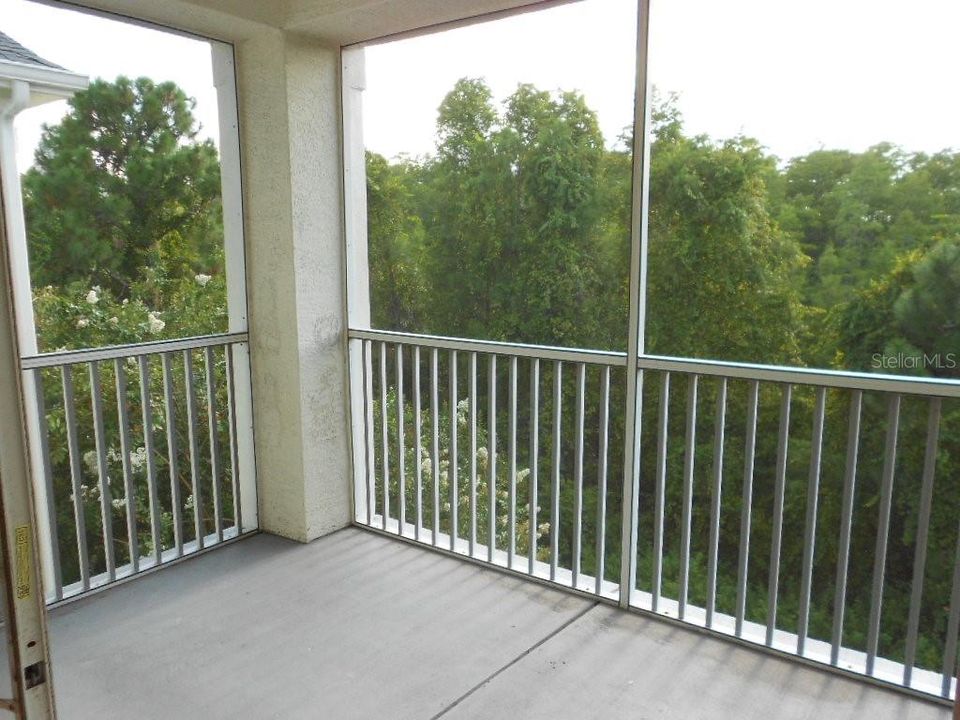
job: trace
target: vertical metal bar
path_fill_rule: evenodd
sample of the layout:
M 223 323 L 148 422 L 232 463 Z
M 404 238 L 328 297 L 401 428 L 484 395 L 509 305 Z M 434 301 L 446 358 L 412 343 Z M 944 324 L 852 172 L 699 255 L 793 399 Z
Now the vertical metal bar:
M 903 684 L 908 687 L 911 685 L 912 674 L 916 660 L 917 641 L 926 562 L 928 538 L 932 505 L 942 406 L 942 398 L 934 397 L 929 400 L 927 439 L 922 479 L 921 498 L 916 537 L 913 574 L 904 667 Z
M 489 503 L 488 514 L 488 546 L 487 560 L 492 563 L 496 542 L 497 499 L 497 482 L 496 467 L 497 449 L 496 445 L 497 437 L 497 415 L 496 404 L 497 382 L 497 356 L 492 354 L 489 358 L 488 381 L 488 496 Z
M 528 573 L 533 575 L 535 566 L 537 545 L 537 529 L 539 504 L 538 493 L 539 425 L 539 358 L 533 358 L 531 362 L 530 417 L 530 461 L 529 488 L 529 526 Z
M 648 229 L 648 214 L 650 142 L 648 129 L 650 122 L 648 59 L 650 14 L 650 0 L 639 0 L 638 4 L 631 196 L 631 230 L 626 370 L 627 374 L 625 406 L 624 445 L 624 465 L 621 510 L 620 606 L 627 609 L 630 605 L 636 585 L 640 473 L 640 446 L 642 415 L 642 394 L 643 372 L 639 367 L 639 361 L 644 352 Z
M 721 501 L 722 489 L 727 386 L 727 378 L 723 377 L 719 380 L 714 436 L 713 472 L 710 521 L 707 591 L 706 626 L 712 628 L 716 602 L 716 593 Z
M 89 371 L 91 394 L 91 406 L 93 415 L 95 443 L 100 491 L 101 519 L 106 571 L 110 581 L 115 580 L 116 574 L 115 553 L 112 522 L 112 496 L 110 490 L 107 462 L 103 413 L 103 403 L 99 361 L 90 361 L 89 366 Z
M 239 470 L 239 453 L 237 424 L 235 374 L 234 355 L 235 345 L 225 345 L 224 349 L 226 364 L 227 396 L 228 404 L 228 422 L 231 464 L 231 481 L 233 500 L 233 515 L 235 528 L 238 534 L 243 532 L 243 520 L 240 475 Z M 176 501 L 179 506 L 180 500 L 179 485 L 177 485 Z
M 958 631 L 960 631 L 960 530 L 958 530 L 951 590 L 947 630 L 945 641 L 943 658 L 941 695 L 946 698 L 951 697 L 951 687 L 957 666 Z M 960 689 L 960 682 L 957 687 Z
M 134 573 L 138 572 L 140 555 L 137 522 L 135 489 L 133 479 L 133 473 L 131 460 L 132 444 L 130 436 L 130 428 L 126 372 L 124 365 L 125 360 L 118 358 L 114 362 L 115 378 L 117 398 L 121 459 L 124 477 L 125 511 L 127 527 L 128 547 L 131 568 Z
M 432 501 L 432 543 L 435 547 L 438 541 L 440 508 L 440 481 L 439 416 L 438 365 L 439 361 L 437 348 L 431 349 L 431 429 L 432 433 L 431 444 Z
M 509 455 L 508 516 L 508 567 L 512 568 L 516 549 L 517 479 L 517 392 L 518 358 L 514 356 L 510 358 L 509 383 L 509 416 L 508 451 Z
M 860 422 L 862 403 L 862 391 L 854 390 L 851 394 L 849 414 L 849 423 L 847 441 L 847 450 L 842 503 L 841 527 L 838 551 L 831 650 L 831 665 L 838 664 L 842 639 L 852 526 L 859 445 Z
M 223 540 L 223 521 L 221 487 L 222 467 L 220 455 L 219 427 L 217 414 L 214 347 L 206 347 L 205 352 L 205 366 L 208 414 L 208 427 L 210 439 L 210 449 L 215 528 L 218 542 Z
M 595 592 L 599 595 L 602 590 L 605 568 L 606 503 L 608 474 L 609 411 L 610 389 L 610 366 L 605 366 L 602 371 L 598 463 L 598 486 L 596 544 L 596 567 Z
M 577 368 L 575 457 L 574 479 L 575 483 L 574 494 L 572 552 L 572 568 L 571 586 L 577 588 L 581 566 L 582 527 L 583 501 L 583 474 L 584 432 L 586 365 L 580 362 Z
M 459 479 L 458 456 L 458 435 L 459 431 L 458 418 L 458 354 L 456 350 L 450 350 L 449 382 L 450 426 L 449 486 L 451 511 L 450 550 L 455 550 L 456 542 L 459 532 Z
M 376 503 L 375 490 L 376 472 L 375 427 L 373 407 L 374 403 L 373 378 L 373 346 L 372 341 L 366 340 L 363 344 L 363 379 L 364 391 L 365 437 L 367 458 L 366 497 L 367 513 L 366 524 L 372 526 Z
M 789 434 L 792 396 L 792 385 L 784 384 L 781 388 L 781 399 L 774 488 L 774 502 L 773 509 L 771 551 L 769 569 L 767 623 L 765 642 L 766 646 L 772 646 L 776 627 L 781 548 L 782 544 L 784 502 L 789 445 Z
M 420 377 L 421 367 L 420 346 L 414 346 L 413 351 L 414 412 L 415 447 L 414 451 L 415 469 L 415 517 L 414 538 L 420 541 L 420 534 L 423 521 L 422 486 L 422 425 L 421 410 L 422 406 Z
M 406 487 L 405 462 L 404 413 L 403 358 L 403 344 L 397 343 L 396 349 L 397 414 L 398 452 L 398 524 L 397 531 L 398 535 L 402 535 L 406 520 Z
M 662 588 L 663 538 L 664 526 L 664 508 L 665 504 L 669 416 L 670 372 L 663 372 L 661 381 L 660 404 L 659 412 L 655 485 L 654 525 L 653 530 L 652 607 L 652 612 L 657 612 Z
M 39 423 L 38 432 L 40 460 L 43 476 L 42 480 L 45 486 L 45 508 L 37 508 L 37 512 L 46 512 L 50 536 L 49 541 L 50 552 L 49 559 L 53 583 L 53 600 L 60 600 L 63 596 L 63 586 L 58 534 L 52 466 L 49 443 L 49 422 L 45 405 L 43 376 L 41 368 L 30 371 L 33 376 L 34 399 Z
M 168 456 L 168 464 L 171 494 L 172 520 L 175 552 L 178 557 L 183 555 L 182 519 L 181 500 L 179 483 L 178 460 L 177 462 L 178 450 L 176 432 L 174 392 L 174 385 L 169 353 L 161 354 L 164 391 L 164 401 Z
M 81 490 L 81 474 L 80 455 L 77 426 L 74 387 L 73 383 L 72 366 L 64 365 L 61 369 L 71 480 L 80 575 L 83 589 L 88 590 L 90 586 L 90 571 L 86 532 L 83 494 Z
M 678 619 L 685 619 L 689 590 L 690 555 L 694 477 L 696 446 L 696 430 L 699 376 L 690 374 L 688 382 L 687 407 L 685 437 L 685 449 L 683 475 L 683 498 L 681 532 L 679 605 L 678 610 Z
M 379 366 L 380 382 L 381 420 L 381 434 L 383 465 L 382 507 L 381 527 L 386 531 L 388 518 L 390 515 L 390 496 L 389 485 L 390 481 L 389 458 L 389 442 L 387 397 L 386 342 L 379 342 L 380 350 Z
M 146 456 L 148 500 L 151 525 L 151 538 L 154 560 L 159 565 L 162 558 L 162 539 L 160 519 L 160 504 L 157 490 L 153 428 L 153 418 L 148 355 L 138 357 L 144 447 Z
M 186 399 L 186 406 L 188 418 L 188 440 L 190 447 L 191 471 L 191 488 L 193 499 L 194 526 L 197 549 L 204 549 L 206 533 L 202 511 L 203 505 L 203 495 L 200 477 L 199 427 L 193 357 L 193 350 L 183 350 Z
M 748 409 L 742 498 L 737 592 L 735 626 L 735 633 L 738 638 L 742 633 L 745 611 L 749 564 L 749 547 L 751 524 L 752 494 L 756 440 L 758 395 L 759 383 L 751 380 L 748 386 Z
M 470 473 L 469 500 L 470 514 L 469 537 L 469 554 L 472 558 L 475 553 L 477 530 L 477 486 L 478 482 L 476 457 L 477 453 L 477 412 L 476 408 L 477 396 L 477 354 L 473 351 L 470 355 L 469 368 L 469 414 L 470 436 Z
M 884 579 L 896 461 L 896 447 L 898 438 L 899 414 L 901 399 L 900 394 L 892 394 L 888 402 L 887 430 L 885 442 L 885 452 L 881 486 L 881 496 L 876 543 L 867 644 L 866 675 L 873 674 L 879 643 Z
M 817 514 L 822 451 L 826 388 L 818 386 L 816 392 L 811 449 L 811 458 L 808 483 L 801 581 L 801 593 L 798 620 L 797 654 L 803 657 L 808 633 L 810 601 L 816 536 Z
M 553 424 L 551 499 L 550 543 L 550 580 L 555 581 L 558 567 L 559 555 L 560 488 L 561 475 L 560 473 L 561 455 L 562 390 L 562 361 L 554 361 Z

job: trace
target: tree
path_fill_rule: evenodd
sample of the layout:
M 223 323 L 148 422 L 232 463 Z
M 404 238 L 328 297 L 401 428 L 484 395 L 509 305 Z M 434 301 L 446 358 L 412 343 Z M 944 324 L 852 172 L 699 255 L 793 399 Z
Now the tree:
M 158 271 L 157 282 L 221 270 L 222 240 L 219 163 L 216 149 L 211 141 L 197 142 L 198 126 L 191 112 L 196 103 L 171 82 L 157 84 L 145 77 L 133 81 L 121 76 L 113 83 L 98 79 L 70 100 L 70 111 L 59 125 L 45 128 L 33 166 L 24 176 L 23 183 L 32 279 L 35 286 L 64 286 L 77 281 L 110 289 L 119 298 L 131 298 L 133 285 L 144 278 L 144 267 Z

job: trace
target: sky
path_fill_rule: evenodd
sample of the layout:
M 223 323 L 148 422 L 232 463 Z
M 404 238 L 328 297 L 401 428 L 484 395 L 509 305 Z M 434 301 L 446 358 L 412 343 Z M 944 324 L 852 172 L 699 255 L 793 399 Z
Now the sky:
M 722 139 L 741 133 L 753 136 L 783 160 L 823 147 L 862 150 L 880 141 L 892 141 L 908 150 L 933 152 L 949 147 L 960 149 L 960 96 L 955 78 L 960 64 L 960 2 L 956 0 L 913 0 L 908 4 L 886 0 L 652 0 L 650 75 L 659 90 L 677 92 L 688 131 Z M 436 110 L 446 93 L 460 77 L 484 77 L 499 103 L 524 81 L 545 89 L 580 90 L 597 113 L 609 145 L 633 119 L 636 0 L 587 0 L 577 3 L 368 47 L 364 121 L 367 148 L 388 156 L 428 154 L 433 147 Z M 21 0 L 0 0 L 0 29 L 43 56 L 75 71 L 110 79 L 122 74 L 177 81 L 195 99 L 203 136 L 216 138 L 216 97 L 212 84 L 209 48 L 205 42 Z M 17 119 L 20 167 L 28 167 L 44 122 L 56 122 L 65 111 L 65 102 L 25 112 Z
M 650 76 L 660 91 L 677 92 L 688 131 L 723 139 L 742 133 L 753 136 L 783 160 L 823 147 L 862 150 L 880 141 L 893 141 L 909 150 L 934 152 L 949 147 L 960 149 L 960 98 L 956 78 L 960 63 L 960 3 L 956 0 L 913 0 L 906 4 L 889 0 L 651 0 Z M 367 91 L 365 95 L 365 139 L 369 148 L 389 157 L 402 153 L 419 154 L 431 151 L 437 106 L 458 77 L 484 77 L 500 102 L 521 82 L 530 82 L 543 89 L 579 89 L 598 114 L 608 145 L 632 119 L 636 12 L 636 0 L 585 0 L 579 3 L 367 48 Z
M 132 77 L 146 76 L 158 81 L 172 80 L 198 101 L 194 113 L 201 126 L 200 137 L 217 140 L 217 98 L 213 83 L 210 45 L 206 42 L 88 14 L 21 0 L 0 0 L 0 30 L 42 57 L 74 72 L 113 81 L 120 74 Z M 68 110 L 66 100 L 23 111 L 15 120 L 18 167 L 23 171 L 31 165 L 35 148 L 40 139 L 43 123 L 56 124 Z

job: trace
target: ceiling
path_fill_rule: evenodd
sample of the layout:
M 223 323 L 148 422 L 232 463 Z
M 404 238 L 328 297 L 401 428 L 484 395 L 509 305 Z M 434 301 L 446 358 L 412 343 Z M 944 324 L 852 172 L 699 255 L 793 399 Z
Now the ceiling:
M 50 4 L 71 4 L 120 14 L 228 41 L 237 41 L 266 26 L 301 33 L 337 45 L 345 45 L 413 31 L 439 24 L 468 22 L 490 14 L 520 12 L 577 0 L 236 0 L 79 0 L 63 3 L 58 0 L 46 0 Z

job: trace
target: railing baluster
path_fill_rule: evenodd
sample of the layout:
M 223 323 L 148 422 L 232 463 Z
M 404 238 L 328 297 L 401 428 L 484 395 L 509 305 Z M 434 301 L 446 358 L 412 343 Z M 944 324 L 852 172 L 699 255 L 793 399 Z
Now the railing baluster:
M 653 538 L 652 603 L 652 612 L 658 612 L 662 586 L 663 540 L 666 485 L 669 415 L 670 381 L 670 372 L 662 372 L 659 410 L 656 467 Z
M 609 411 L 610 389 L 610 367 L 604 367 L 602 371 L 601 392 L 601 407 L 599 437 L 598 466 L 598 490 L 596 544 L 596 565 L 595 592 L 601 595 L 605 568 L 606 501 L 608 474 Z
M 948 617 L 948 622 L 943 657 L 941 695 L 945 698 L 952 698 L 951 687 L 953 683 L 957 666 L 958 634 L 960 630 L 960 529 L 958 529 Z
M 202 486 L 200 482 L 199 426 L 193 362 L 193 354 L 191 350 L 184 350 L 185 385 L 187 404 L 187 412 L 189 417 L 188 438 L 190 445 L 191 469 L 191 479 L 196 540 L 198 549 L 204 548 L 206 530 L 204 524 L 202 512 Z
M 380 380 L 381 419 L 381 436 L 383 464 L 382 508 L 381 527 L 386 531 L 388 519 L 390 515 L 390 499 L 389 484 L 390 480 L 389 461 L 389 441 L 388 428 L 389 422 L 387 400 L 388 396 L 387 389 L 387 372 L 386 368 L 387 358 L 386 343 L 381 341 L 380 346 L 379 368 Z
M 406 487 L 405 462 L 404 413 L 403 359 L 403 345 L 398 343 L 396 347 L 396 364 L 397 400 L 398 466 L 398 519 L 397 534 L 402 536 L 406 520 Z
M 835 596 L 831 646 L 831 665 L 838 665 L 842 639 L 853 515 L 859 445 L 860 423 L 862 403 L 862 391 L 856 390 L 851 393 L 847 442 L 847 448 L 842 505 L 841 526 L 835 586 Z
M 47 523 L 50 535 L 49 542 L 50 552 L 48 560 L 51 564 L 51 572 L 54 585 L 52 589 L 54 602 L 63 598 L 63 585 L 56 512 L 52 465 L 49 442 L 49 421 L 46 413 L 42 369 L 28 371 L 33 374 L 36 410 L 39 426 L 38 430 L 41 467 L 43 475 L 42 479 L 45 486 L 45 507 L 41 510 L 47 514 Z
M 439 423 L 438 350 L 433 348 L 431 354 L 431 427 L 432 434 L 431 443 L 432 503 L 433 507 L 432 524 L 432 543 L 435 547 L 438 543 L 440 507 L 440 476 Z
M 776 627 L 778 603 L 778 594 L 783 525 L 784 502 L 789 445 L 789 434 L 792 396 L 792 385 L 786 384 L 781 387 L 781 399 L 775 477 L 771 549 L 769 570 L 767 623 L 765 642 L 766 646 L 772 646 Z
M 492 353 L 489 357 L 488 380 L 488 497 L 489 502 L 488 515 L 488 545 L 487 560 L 492 563 L 496 542 L 497 498 L 497 487 L 496 464 L 497 451 L 496 444 L 497 437 L 496 432 L 497 427 L 496 403 L 497 381 L 497 356 Z
M 453 349 L 450 353 L 449 384 L 450 422 L 449 490 L 450 494 L 451 513 L 450 550 L 454 552 L 459 531 L 459 479 L 458 456 L 458 436 L 459 432 L 458 417 L 458 353 Z
M 90 588 L 90 568 L 87 544 L 83 494 L 81 490 L 81 472 L 73 377 L 73 369 L 71 365 L 63 365 L 61 370 L 71 481 L 73 496 L 74 516 L 81 582 L 84 592 Z
M 227 398 L 228 402 L 228 422 L 231 462 L 231 483 L 233 499 L 233 509 L 234 525 L 238 535 L 243 532 L 243 524 L 239 467 L 239 456 L 236 399 L 234 355 L 234 346 L 225 344 L 224 349 L 226 364 Z M 180 502 L 179 488 L 176 501 Z
M 219 430 L 217 413 L 215 367 L 214 347 L 208 345 L 205 349 L 205 366 L 208 414 L 208 427 L 210 438 L 211 470 L 215 528 L 218 542 L 223 540 L 223 520 L 221 486 L 222 468 L 220 453 Z
M 726 411 L 727 377 L 721 377 L 719 381 L 714 436 L 713 474 L 712 485 L 708 566 L 706 620 L 706 626 L 712 629 L 716 602 L 717 574 L 723 466 Z
M 749 544 L 750 540 L 753 481 L 757 425 L 757 414 L 759 383 L 755 379 L 748 384 L 748 406 L 742 499 L 738 569 L 738 577 L 735 624 L 735 634 L 739 638 L 742 634 L 745 612 L 749 565 Z
M 575 450 L 575 483 L 573 517 L 574 524 L 572 542 L 572 567 L 571 586 L 577 588 L 581 566 L 583 483 L 584 425 L 585 403 L 586 366 L 582 363 L 577 365 L 576 427 Z
M 99 361 L 90 361 L 89 366 L 89 371 L 91 394 L 91 403 L 94 425 L 94 432 L 100 494 L 102 532 L 106 570 L 109 581 L 114 581 L 116 574 L 115 551 L 112 524 L 112 496 L 110 490 L 107 463 L 100 370 Z
M 133 573 L 139 572 L 139 562 L 140 558 L 137 517 L 136 512 L 136 498 L 131 459 L 132 445 L 130 434 L 129 410 L 128 405 L 126 372 L 123 359 L 117 358 L 114 363 L 120 437 L 121 460 L 124 478 L 124 502 L 127 526 L 128 546 L 128 553 Z
M 683 498 L 681 530 L 680 571 L 678 616 L 681 620 L 685 619 L 689 590 L 690 555 L 696 443 L 696 430 L 699 375 L 689 375 L 688 385 L 683 478 Z
M 509 422 L 508 451 L 509 455 L 508 516 L 508 567 L 512 568 L 516 549 L 516 531 L 517 497 L 516 483 L 517 469 L 517 392 L 518 358 L 513 356 L 510 363 L 509 378 Z
M 477 353 L 471 353 L 469 364 L 469 415 L 470 437 L 470 477 L 469 498 L 470 516 L 469 539 L 469 554 L 472 558 L 475 554 L 477 531 L 477 486 L 478 482 L 476 457 L 477 453 Z
M 808 484 L 801 581 L 801 593 L 798 620 L 797 654 L 803 657 L 809 628 L 809 614 L 816 535 L 817 513 L 821 467 L 826 388 L 818 386 L 816 393 L 811 450 L 811 457 Z
M 561 457 L 562 387 L 562 361 L 554 361 L 553 424 L 551 499 L 550 543 L 550 580 L 555 581 L 558 567 L 559 555 L 560 486 L 561 476 L 560 469 Z
M 904 664 L 903 684 L 908 687 L 911 685 L 912 675 L 916 659 L 917 644 L 927 551 L 927 547 L 932 505 L 942 406 L 942 398 L 930 398 L 929 405 L 927 439 L 925 452 L 920 506 L 916 537 L 910 607 Z
M 367 454 L 366 499 L 367 511 L 366 524 L 372 526 L 376 500 L 375 484 L 376 478 L 375 425 L 374 416 L 373 365 L 373 348 L 372 341 L 366 340 L 363 345 L 363 372 L 365 427 L 365 445 Z
M 178 557 L 183 555 L 182 519 L 181 500 L 178 473 L 178 450 L 176 434 L 176 428 L 173 377 L 169 354 L 164 352 L 161 356 L 164 391 L 164 402 L 168 456 L 168 465 L 171 494 L 172 520 L 175 552 Z
M 538 498 L 538 470 L 539 448 L 539 359 L 535 358 L 531 361 L 530 420 L 530 463 L 529 486 L 529 528 L 528 571 L 533 576 L 535 567 L 537 546 Z
M 422 406 L 420 376 L 421 366 L 420 345 L 413 347 L 414 414 L 415 450 L 415 517 L 414 538 L 420 541 L 420 534 L 423 521 L 422 490 L 422 423 L 421 412 Z
M 901 396 L 893 393 L 888 402 L 888 412 L 885 451 L 881 490 L 881 496 L 876 543 L 867 643 L 866 674 L 873 675 L 879 642 L 885 569 L 895 470 Z
M 156 564 L 160 564 L 162 556 L 162 539 L 160 519 L 160 504 L 157 490 L 152 405 L 149 368 L 149 356 L 144 355 L 138 358 L 144 446 L 146 457 L 148 501 L 151 525 L 151 540 L 153 547 L 153 556 Z

